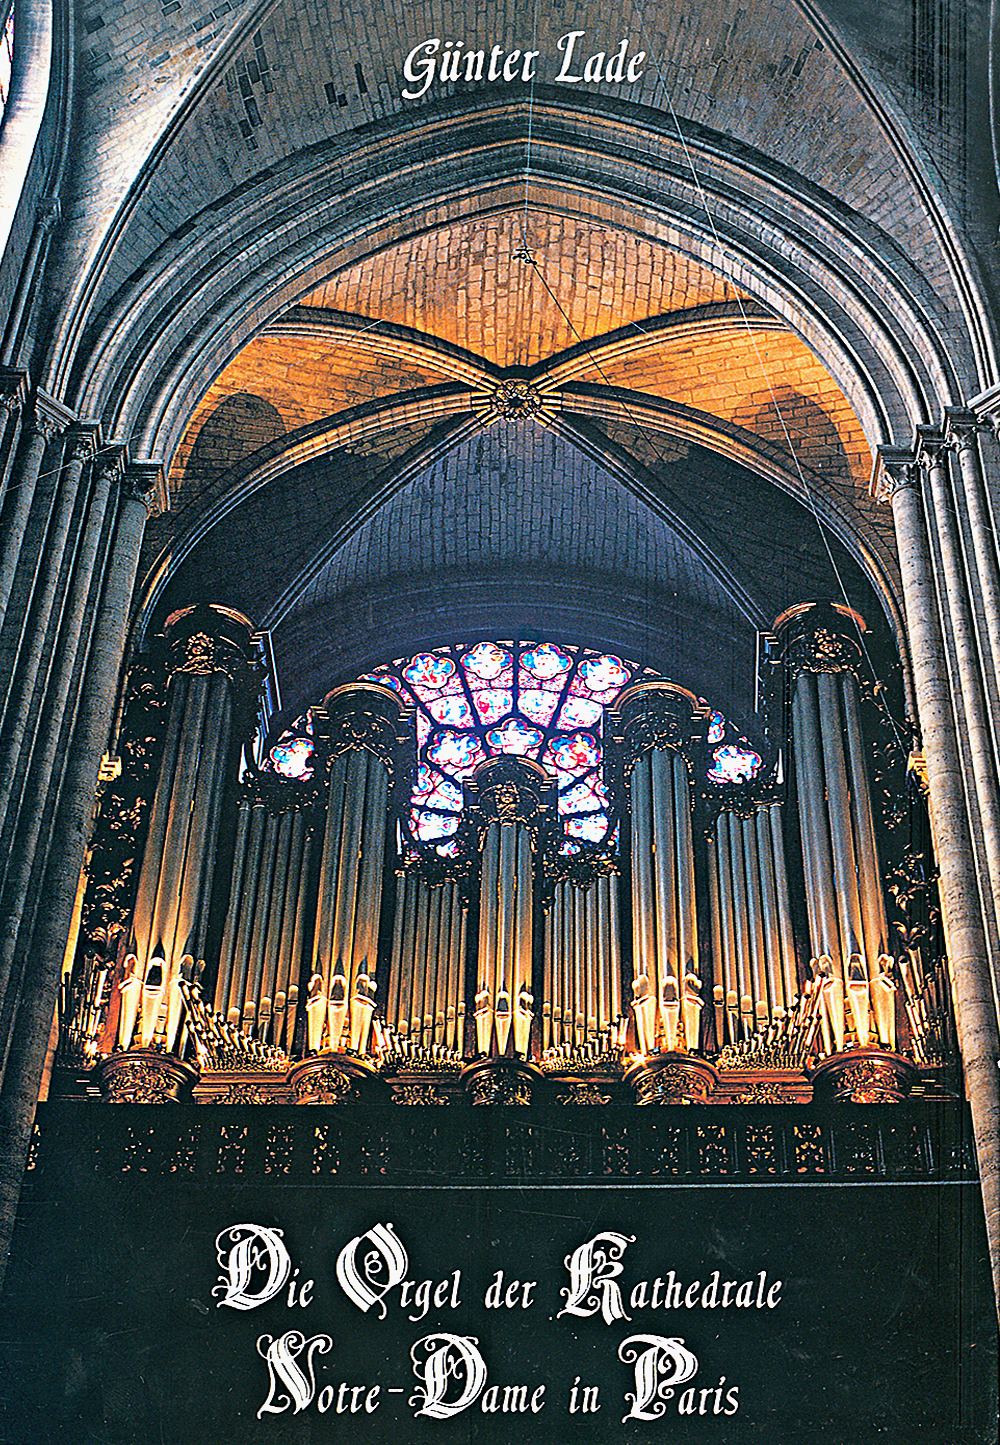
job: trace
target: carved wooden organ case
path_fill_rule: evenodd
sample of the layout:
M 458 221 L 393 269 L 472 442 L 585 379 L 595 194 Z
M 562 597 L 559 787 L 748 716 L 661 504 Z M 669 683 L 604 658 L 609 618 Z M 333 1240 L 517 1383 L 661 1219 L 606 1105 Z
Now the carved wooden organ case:
M 51 1091 L 123 1102 L 396 1102 L 401 1104 L 806 1102 L 816 1096 L 877 1103 L 953 1089 L 955 1043 L 920 782 L 889 727 L 859 641 L 864 624 L 845 609 L 810 603 L 783 614 L 764 643 L 761 695 L 766 702 L 752 777 L 718 771 L 718 714 L 683 687 L 640 669 L 602 713 L 600 786 L 608 814 L 603 838 L 570 846 L 560 813 L 558 771 L 504 750 L 467 768 L 448 845 L 424 849 L 408 827 L 419 750 L 413 708 L 376 674 L 336 689 L 308 714 L 310 767 L 293 779 L 248 762 L 262 680 L 250 623 L 232 610 L 205 604 L 176 613 L 128 681 L 116 764 L 107 767 L 64 982 Z

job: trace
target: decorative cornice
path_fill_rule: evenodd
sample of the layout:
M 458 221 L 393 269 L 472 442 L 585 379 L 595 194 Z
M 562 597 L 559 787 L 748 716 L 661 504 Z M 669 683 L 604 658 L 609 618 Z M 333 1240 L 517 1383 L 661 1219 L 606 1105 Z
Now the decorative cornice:
M 470 801 L 470 811 L 486 822 L 498 821 L 503 825 L 522 823 L 533 829 L 541 829 L 552 822 L 556 811 L 556 787 L 543 768 L 526 758 L 503 754 L 480 763 L 467 785 Z
M 787 610 L 772 626 L 778 649 L 777 658 L 792 678 L 804 673 L 833 673 L 847 671 L 857 672 L 864 656 L 857 635 L 866 632 L 866 625 L 860 615 L 838 604 L 808 603 Z
M 34 421 L 35 428 L 49 439 L 71 427 L 79 421 L 76 414 L 57 399 L 40 389 L 36 389 L 33 397 Z
M 255 707 L 260 684 L 260 666 L 253 648 L 254 625 L 239 612 L 214 603 L 182 609 L 170 615 L 163 627 L 169 650 L 168 672 L 207 675 L 217 672 L 226 674 L 234 686 L 234 700 L 250 710 Z

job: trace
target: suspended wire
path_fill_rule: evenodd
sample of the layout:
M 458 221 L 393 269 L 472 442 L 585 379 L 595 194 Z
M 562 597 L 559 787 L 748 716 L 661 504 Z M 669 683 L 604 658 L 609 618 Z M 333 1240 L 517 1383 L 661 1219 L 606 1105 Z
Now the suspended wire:
M 856 620 L 842 575 L 832 551 L 827 529 L 819 514 L 815 493 L 801 464 L 787 423 L 746 310 L 740 288 L 734 287 L 735 299 L 762 378 L 766 386 L 800 485 L 806 498 L 844 604 L 848 608 L 860 647 L 873 680 L 878 680 L 861 626 Z M 640 0 L 634 0 L 634 8 L 639 17 L 641 32 L 657 75 L 664 101 L 668 110 L 698 197 L 715 244 L 720 251 L 724 249 L 706 193 L 667 86 L 658 55 L 652 43 L 644 9 Z M 898 744 L 905 754 L 908 750 L 899 727 L 889 710 L 881 691 L 876 689 L 873 695 L 878 705 L 890 723 Z
M 731 289 L 762 379 L 765 385 L 799 484 L 811 514 L 872 679 L 877 682 L 877 674 L 831 546 L 827 528 L 819 513 L 815 491 L 802 465 L 739 287 L 734 284 Z M 668 89 L 665 76 L 651 38 L 643 6 L 635 0 L 642 36 L 653 65 L 663 102 L 669 114 L 714 242 L 720 253 L 725 251 L 706 192 Z M 529 96 L 528 138 L 525 166 L 524 216 L 522 226 L 523 249 L 514 256 L 531 265 L 577 341 L 584 345 L 584 339 L 550 285 L 533 253 L 528 236 L 528 195 L 533 127 L 534 81 Z M 621 401 L 622 409 L 650 447 L 659 462 L 666 465 L 667 460 L 651 433 L 633 413 L 627 402 Z M 889 709 L 881 689 L 876 687 L 873 693 L 874 701 L 889 722 L 901 751 L 905 754 L 908 748 L 901 729 Z M 614 386 L 596 357 L 591 357 L 589 362 L 609 387 Z M 630 324 L 644 335 L 649 334 L 633 320 Z M 565 275 L 572 275 L 557 264 L 557 269 Z M 537 0 L 534 19 L 537 25 Z

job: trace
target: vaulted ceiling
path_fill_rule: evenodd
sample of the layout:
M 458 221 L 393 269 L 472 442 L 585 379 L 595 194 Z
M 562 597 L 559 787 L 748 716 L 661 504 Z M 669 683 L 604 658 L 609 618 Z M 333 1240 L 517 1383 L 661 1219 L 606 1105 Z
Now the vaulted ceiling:
M 488 13 L 499 40 L 538 51 L 537 76 L 489 83 L 432 80 L 420 96 L 405 96 L 404 57 L 433 34 L 464 51 L 493 41 L 473 35 L 467 6 L 436 0 L 426 15 L 401 6 L 313 14 L 292 0 L 227 6 L 193 19 L 180 4 L 111 15 L 86 0 L 82 110 L 100 141 L 77 161 L 74 241 L 59 257 L 50 308 L 54 332 L 74 342 L 49 379 L 140 425 L 167 465 L 171 510 L 149 526 L 139 604 L 141 630 L 197 596 L 232 603 L 271 632 L 285 698 L 292 706 L 385 657 L 473 632 L 537 631 L 621 649 L 734 708 L 752 707 L 755 634 L 788 605 L 812 596 L 848 602 L 889 634 L 899 618 L 891 518 L 868 496 L 874 444 L 901 439 L 984 360 L 953 323 L 970 312 L 974 273 L 955 249 L 947 189 L 948 137 L 933 155 L 915 148 L 895 109 L 893 58 L 864 48 L 853 9 L 788 0 L 717 0 L 546 13 L 516 1 Z M 635 82 L 559 82 L 560 40 L 573 25 L 583 46 L 647 52 Z M 145 45 L 150 70 L 123 99 L 114 61 Z

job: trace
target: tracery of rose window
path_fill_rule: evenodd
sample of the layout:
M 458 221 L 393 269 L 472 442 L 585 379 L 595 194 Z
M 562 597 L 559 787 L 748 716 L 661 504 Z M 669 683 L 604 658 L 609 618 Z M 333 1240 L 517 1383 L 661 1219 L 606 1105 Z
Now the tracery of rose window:
M 632 683 L 662 676 L 615 654 L 550 641 L 516 640 L 459 643 L 397 659 L 363 674 L 360 679 L 389 687 L 415 712 L 417 757 L 409 810 L 402 821 L 407 842 L 417 850 L 430 850 L 444 858 L 453 857 L 464 805 L 463 784 L 485 759 L 507 753 L 538 761 L 557 782 L 564 855 L 583 853 L 614 838 L 614 825 L 603 768 L 603 723 L 605 709 Z M 705 780 L 719 786 L 750 781 L 761 768 L 761 758 L 720 712 L 712 712 L 708 735 L 712 761 Z M 310 711 L 286 728 L 267 752 L 263 768 L 288 778 L 307 779 L 313 776 L 315 745 Z

